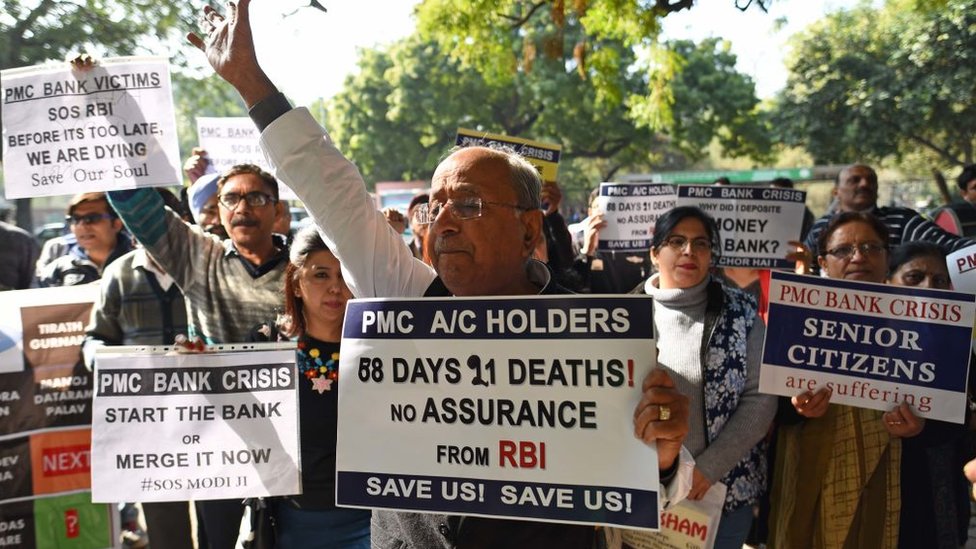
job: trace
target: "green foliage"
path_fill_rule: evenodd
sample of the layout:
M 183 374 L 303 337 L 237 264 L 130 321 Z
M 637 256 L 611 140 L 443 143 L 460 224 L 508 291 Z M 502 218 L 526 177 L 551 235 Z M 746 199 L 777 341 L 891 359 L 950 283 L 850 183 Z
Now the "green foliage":
M 192 148 L 198 146 L 196 117 L 226 117 L 247 116 L 247 111 L 236 91 L 228 84 L 215 74 L 202 78 L 195 78 L 173 71 L 171 75 L 173 88 L 174 106 L 176 113 L 176 123 L 181 157 L 185 159 L 190 156 Z
M 818 162 L 848 162 L 856 159 L 877 160 L 893 155 L 898 158 L 923 150 L 930 160 L 942 166 L 973 162 L 976 133 L 971 122 L 976 114 L 976 0 L 898 0 L 878 10 L 865 6 L 828 16 L 796 38 L 788 83 L 773 114 L 775 126 L 785 142 L 805 146 Z
M 424 39 L 433 41 L 465 67 L 474 67 L 490 84 L 497 85 L 515 82 L 521 74 L 532 71 L 535 63 L 543 58 L 558 62 L 569 72 L 577 72 L 596 92 L 594 98 L 601 107 L 613 108 L 623 103 L 634 121 L 653 130 L 669 130 L 673 121 L 675 99 L 669 84 L 677 69 L 679 59 L 658 47 L 657 40 L 661 27 L 661 19 L 671 12 L 691 7 L 693 0 L 423 0 L 416 10 L 419 31 Z M 635 89 L 620 87 L 618 75 L 624 72 L 643 73 L 643 85 Z M 621 49 L 641 52 L 641 60 L 618 55 Z M 756 0 L 756 8 L 765 10 L 770 0 Z M 743 3 L 744 8 L 754 3 Z
M 159 2 L 140 0 L 91 0 L 77 1 L 42 0 L 31 2 L 16 0 L 3 0 L 4 16 L 0 16 L 0 69 L 32 65 L 48 60 L 63 59 L 69 51 L 97 50 L 107 55 L 131 55 L 148 52 L 144 45 L 148 36 L 162 41 L 173 38 L 175 29 L 186 29 L 192 27 L 196 10 L 203 5 L 199 0 L 191 2 Z
M 768 151 L 768 143 L 747 132 L 750 119 L 760 128 L 753 115 L 757 104 L 751 80 L 734 71 L 735 57 L 712 40 L 697 47 L 687 42 L 674 45 L 689 61 L 674 76 L 674 89 L 678 100 L 674 108 L 680 131 L 668 136 L 632 121 L 632 107 L 624 102 L 601 99 L 602 91 L 557 59 L 539 56 L 507 82 L 495 82 L 472 67 L 445 55 L 438 44 L 414 35 L 385 49 L 360 51 L 359 72 L 347 79 L 344 89 L 325 106 L 327 125 L 340 148 L 354 160 L 368 181 L 429 179 L 441 156 L 452 147 L 458 126 L 558 143 L 564 146 L 559 181 L 570 196 L 580 199 L 600 180 L 608 180 L 621 170 L 678 169 L 705 154 L 714 133 L 724 133 L 722 144 L 732 156 Z M 612 86 L 623 97 L 639 96 L 647 85 L 646 75 L 636 71 L 617 71 Z M 636 61 L 634 52 L 620 43 L 606 42 L 599 51 L 622 66 L 630 66 Z M 566 23 L 563 38 L 573 44 L 578 27 Z M 715 104 L 716 108 L 704 109 L 702 104 Z
M 50 60 L 63 60 L 69 52 L 88 52 L 100 56 L 117 55 L 158 54 L 158 45 L 164 42 L 175 43 L 182 31 L 194 27 L 195 14 L 204 3 L 200 0 L 169 2 L 146 0 L 3 0 L 3 7 L 0 11 L 0 70 L 34 65 Z M 18 200 L 17 224 L 28 229 L 32 227 L 30 199 Z M 181 61 L 178 53 L 175 60 Z

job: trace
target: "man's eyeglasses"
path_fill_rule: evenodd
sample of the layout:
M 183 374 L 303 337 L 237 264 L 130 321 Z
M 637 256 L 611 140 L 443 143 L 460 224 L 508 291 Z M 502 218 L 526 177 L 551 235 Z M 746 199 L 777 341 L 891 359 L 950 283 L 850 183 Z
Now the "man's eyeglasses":
M 457 199 L 449 199 L 443 203 L 432 201 L 428 204 L 419 204 L 414 211 L 414 221 L 419 224 L 431 224 L 438 216 L 445 207 L 459 220 L 467 220 L 482 217 L 484 205 L 493 205 L 523 210 L 528 209 L 516 204 L 486 201 L 478 197 L 468 197 Z
M 886 249 L 882 244 L 872 243 L 862 243 L 855 245 L 847 245 L 839 246 L 826 251 L 827 254 L 841 260 L 849 259 L 853 257 L 856 251 L 860 252 L 863 257 L 873 257 L 878 255 Z
M 246 201 L 247 205 L 254 208 L 261 207 L 274 202 L 274 198 L 269 194 L 259 191 L 254 191 L 244 194 L 230 192 L 222 194 L 218 197 L 218 201 L 224 206 L 232 210 L 236 208 L 242 200 Z
M 69 215 L 65 217 L 65 222 L 69 225 L 91 225 L 97 223 L 102 220 L 110 220 L 115 218 L 114 215 L 107 213 L 90 213 L 92 214 L 78 215 Z
M 702 237 L 692 239 L 679 235 L 672 235 L 665 239 L 665 244 L 675 251 L 682 252 L 690 242 L 692 252 L 702 252 L 711 250 L 712 246 L 711 242 L 709 239 Z

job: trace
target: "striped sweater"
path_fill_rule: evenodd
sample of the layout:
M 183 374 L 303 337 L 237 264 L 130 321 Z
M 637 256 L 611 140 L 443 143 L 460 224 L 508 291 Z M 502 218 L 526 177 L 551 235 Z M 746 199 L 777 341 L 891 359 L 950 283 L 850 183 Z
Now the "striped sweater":
M 941 245 L 949 252 L 958 250 L 974 243 L 974 241 L 951 234 L 938 226 L 922 217 L 919 213 L 909 208 L 895 207 L 877 207 L 868 212 L 879 218 L 889 229 L 889 244 L 892 249 L 904 243 L 915 241 L 925 241 Z M 804 243 L 811 251 L 813 259 L 819 256 L 817 241 L 821 234 L 826 228 L 834 214 L 828 213 L 817 220 L 811 228 Z M 813 260 L 812 268 L 817 271 L 818 264 Z
M 185 297 L 190 336 L 201 336 L 208 344 L 246 342 L 252 327 L 276 316 L 283 308 L 284 271 L 287 264 L 287 251 L 285 247 L 263 266 L 253 266 L 238 254 L 232 240 L 222 241 L 217 237 L 205 233 L 200 227 L 183 222 L 178 215 L 166 208 L 160 196 L 152 188 L 109 192 L 110 202 L 129 230 L 164 270 L 172 276 Z

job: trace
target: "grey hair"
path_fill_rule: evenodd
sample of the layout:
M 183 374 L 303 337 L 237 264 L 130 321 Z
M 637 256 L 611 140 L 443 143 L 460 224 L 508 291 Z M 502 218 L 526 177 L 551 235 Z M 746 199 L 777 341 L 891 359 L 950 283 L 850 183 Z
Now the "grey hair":
M 296 233 L 289 250 L 289 261 L 293 264 L 299 267 L 303 266 L 306 258 L 310 253 L 321 250 L 330 250 L 321 237 L 319 233 L 316 225 L 312 224 L 303 228 Z
M 516 195 L 518 205 L 526 210 L 541 209 L 541 193 L 542 181 L 538 170 L 521 155 L 510 146 L 492 142 L 488 142 L 483 145 L 464 147 L 457 146 L 450 150 L 444 159 L 461 150 L 468 149 L 481 149 L 485 151 L 488 157 L 504 161 L 508 165 L 511 178 L 510 183 Z

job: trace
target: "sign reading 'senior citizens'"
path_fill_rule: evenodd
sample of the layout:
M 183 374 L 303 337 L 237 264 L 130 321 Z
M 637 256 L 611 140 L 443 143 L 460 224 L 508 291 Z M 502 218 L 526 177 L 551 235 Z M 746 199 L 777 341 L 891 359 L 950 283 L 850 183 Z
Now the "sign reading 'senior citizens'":
M 658 526 L 658 477 L 656 452 L 633 435 L 633 412 L 640 398 L 642 381 L 655 364 L 651 300 L 645 296 L 537 296 L 514 299 L 353 300 L 347 305 L 340 365 L 339 425 L 337 467 L 337 505 L 363 507 L 653 529 Z
M 760 380 L 760 392 L 791 396 L 825 387 L 832 389 L 831 403 L 888 411 L 906 401 L 917 416 L 962 424 L 965 418 L 967 378 L 970 358 L 970 339 L 976 307 L 976 295 L 811 277 L 773 271 L 770 285 L 768 320 Z
M 165 58 L 129 58 L 104 59 L 91 70 L 72 70 L 69 65 L 30 67 L 1 71 L 3 162 L 6 198 L 19 198 L 177 184 L 181 181 L 179 155 L 168 62 Z
M 561 152 L 561 145 L 499 134 L 495 134 L 462 128 L 458 128 L 456 138 L 456 145 L 460 147 L 477 146 L 503 146 L 510 147 L 538 170 L 543 181 L 547 183 L 557 183 L 558 166 Z
M 182 354 L 149 351 L 144 347 L 102 347 L 96 354 L 96 393 L 92 415 L 92 497 L 94 501 L 181 501 L 257 497 L 297 494 L 300 490 L 300 469 L 297 391 L 294 347 L 271 344 L 235 345 L 224 345 L 214 353 Z
M 607 226 L 599 232 L 598 249 L 636 252 L 650 250 L 654 226 L 658 218 L 676 205 L 676 193 L 674 187 L 668 184 L 623 184 L 606 182 L 600 184 L 599 195 L 597 199 L 598 208 L 602 211 Z
M 806 192 L 800 190 L 766 187 L 745 187 L 710 185 L 686 185 L 678 187 L 677 206 L 697 206 L 714 218 L 719 226 L 721 241 L 721 253 L 717 259 L 718 266 L 770 269 L 775 268 L 791 268 L 794 264 L 785 259 L 788 242 L 799 240 L 804 214 Z

